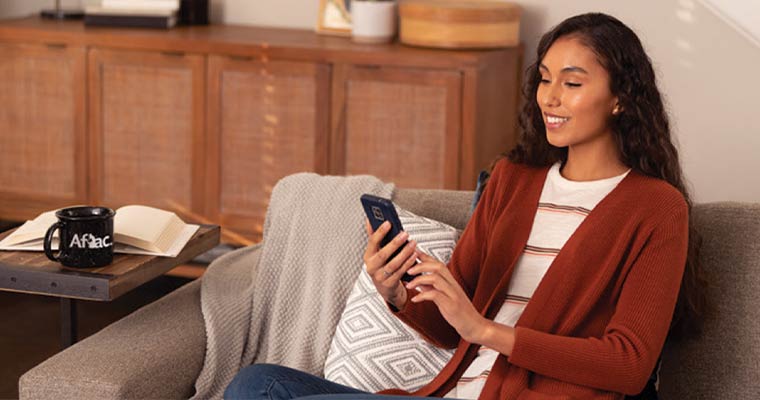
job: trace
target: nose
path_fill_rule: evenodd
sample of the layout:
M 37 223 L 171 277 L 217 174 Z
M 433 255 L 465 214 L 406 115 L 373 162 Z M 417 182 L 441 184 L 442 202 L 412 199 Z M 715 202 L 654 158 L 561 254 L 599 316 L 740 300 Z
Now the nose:
M 559 88 L 553 83 L 544 86 L 541 94 L 542 96 L 541 100 L 542 104 L 546 107 L 558 107 L 561 103 L 561 88 Z

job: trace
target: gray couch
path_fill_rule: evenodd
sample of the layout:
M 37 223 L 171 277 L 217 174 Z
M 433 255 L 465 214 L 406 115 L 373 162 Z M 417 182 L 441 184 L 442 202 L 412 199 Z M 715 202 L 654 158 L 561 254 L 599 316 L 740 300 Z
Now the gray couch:
M 760 291 L 760 204 L 712 203 L 695 206 L 696 224 L 704 239 L 703 260 L 710 277 L 709 297 L 714 309 L 703 336 L 699 340 L 667 344 L 663 356 L 660 390 L 663 399 L 760 399 L 760 301 L 755 297 Z M 169 295 L 141 309 L 45 361 L 22 376 L 19 385 L 21 399 L 187 398 L 194 392 L 193 384 L 201 368 L 204 356 L 205 333 L 200 304 L 200 281 L 194 281 Z M 473 192 L 457 191 L 399 190 L 394 199 L 398 205 L 413 212 L 462 228 L 466 225 Z

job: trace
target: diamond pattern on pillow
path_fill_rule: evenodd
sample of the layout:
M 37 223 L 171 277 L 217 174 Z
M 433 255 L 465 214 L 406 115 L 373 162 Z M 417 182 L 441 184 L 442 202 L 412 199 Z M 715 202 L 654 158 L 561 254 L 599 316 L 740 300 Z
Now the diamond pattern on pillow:
M 381 296 L 377 292 L 364 266 L 348 298 L 346 306 L 339 322 L 326 360 L 324 372 L 325 378 L 334 382 L 371 392 L 392 388 L 398 388 L 410 391 L 418 389 L 432 380 L 449 360 L 454 351 L 441 349 L 425 341 L 419 334 L 392 315 Z M 396 207 L 402 225 L 412 239 L 418 242 L 418 249 L 448 264 L 461 231 L 443 223 L 419 216 Z

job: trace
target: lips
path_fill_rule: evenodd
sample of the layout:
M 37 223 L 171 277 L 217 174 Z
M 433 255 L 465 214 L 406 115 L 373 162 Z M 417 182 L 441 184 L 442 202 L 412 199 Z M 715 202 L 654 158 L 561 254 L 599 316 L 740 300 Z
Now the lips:
M 545 114 L 545 124 L 548 129 L 559 129 L 571 118 L 567 117 L 562 117 L 554 115 L 549 114 Z

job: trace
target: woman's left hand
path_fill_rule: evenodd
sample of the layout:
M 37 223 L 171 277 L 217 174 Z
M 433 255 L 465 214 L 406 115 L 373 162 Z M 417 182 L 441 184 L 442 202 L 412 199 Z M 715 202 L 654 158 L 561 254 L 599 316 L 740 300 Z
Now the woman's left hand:
M 478 313 L 470 299 L 445 265 L 433 257 L 418 251 L 418 256 L 422 262 L 406 271 L 413 275 L 421 274 L 407 284 L 407 288 L 419 287 L 421 293 L 411 298 L 411 302 L 418 303 L 424 301 L 431 301 L 435 303 L 441 314 L 456 330 L 463 339 L 471 343 L 481 344 L 479 339 L 488 325 L 488 320 Z

